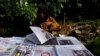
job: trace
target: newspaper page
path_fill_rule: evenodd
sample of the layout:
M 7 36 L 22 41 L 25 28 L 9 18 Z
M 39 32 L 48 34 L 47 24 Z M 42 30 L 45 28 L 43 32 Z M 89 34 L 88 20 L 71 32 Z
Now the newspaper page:
M 13 45 L 9 44 L 9 45 L 2 47 L 4 46 L 0 46 L 0 56 L 11 56 L 11 55 L 14 51 L 16 49 L 17 45 Z
M 5 56 L 11 56 L 11 55 L 14 51 L 16 49 L 17 45 L 15 45 L 9 44 L 7 47 L 6 51 L 5 52 Z
M 6 51 L 6 47 L 5 46 L 0 44 L 0 56 L 4 56 L 4 52 Z
M 24 39 L 26 38 L 20 37 L 12 37 L 11 42 L 15 45 L 21 45 L 19 44 L 24 43 Z
M 40 42 L 36 35 L 37 34 L 32 33 L 28 35 L 26 35 L 25 42 L 35 44 L 40 44 Z
M 58 45 L 84 45 L 74 37 L 70 37 L 72 36 L 68 37 L 58 37 L 56 38 Z
M 6 45 L 6 46 L 10 44 L 14 45 L 18 45 L 24 42 L 24 38 L 18 37 L 13 37 L 11 38 L 0 38 L 0 44 Z
M 0 38 L 0 45 L 2 45 L 6 46 L 13 43 L 10 41 L 13 39 L 11 38 Z
M 54 50 L 54 48 L 49 46 L 50 47 L 44 46 L 37 46 L 35 49 L 34 56 L 56 56 Z
M 58 55 L 59 56 L 95 56 L 93 54 L 82 45 L 68 45 L 64 46 L 56 46 L 55 49 L 56 47 L 56 52 Z
M 11 43 L 11 38 L 0 38 L 0 56 L 5 56 L 5 53 L 7 49 L 8 45 L 12 44 Z
M 44 30 L 39 27 L 31 27 L 33 26 L 30 27 L 31 29 L 37 37 L 38 39 L 41 43 L 42 44 L 49 40 L 50 39 L 54 37 L 53 35 L 48 32 Z
M 32 44 L 28 44 L 24 43 L 20 45 L 19 45 L 12 54 L 11 56 L 33 56 L 34 51 L 35 47 L 36 46 Z

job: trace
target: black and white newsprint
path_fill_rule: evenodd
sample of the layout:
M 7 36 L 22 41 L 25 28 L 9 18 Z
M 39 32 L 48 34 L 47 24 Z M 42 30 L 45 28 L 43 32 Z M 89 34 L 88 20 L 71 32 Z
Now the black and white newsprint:
M 31 27 L 33 26 L 30 27 L 33 32 L 33 33 L 26 36 L 27 39 L 36 44 L 42 44 L 46 42 L 50 39 L 54 37 L 53 35 L 48 32 L 44 30 L 39 27 Z

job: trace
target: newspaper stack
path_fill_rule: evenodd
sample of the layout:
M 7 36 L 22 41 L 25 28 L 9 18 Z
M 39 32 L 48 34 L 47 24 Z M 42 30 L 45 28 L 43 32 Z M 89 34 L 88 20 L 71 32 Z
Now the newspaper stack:
M 64 36 L 64 37 L 56 37 L 56 40 L 55 40 L 57 42 L 57 45 L 54 45 L 53 49 L 55 50 L 55 54 L 56 56 L 95 56 L 88 49 L 86 49 L 86 47 L 81 42 L 74 37 L 71 36 L 67 36 L 66 37 Z M 48 40 L 50 40 L 51 38 L 54 38 L 51 34 L 48 34 L 48 36 L 46 36 L 46 34 L 44 32 L 46 32 L 46 31 L 44 31 L 43 29 L 37 27 L 30 27 L 32 29 L 33 32 L 33 34 L 36 34 L 38 40 L 39 39 L 40 43 L 42 43 L 42 44 L 48 41 Z M 42 50 L 45 50 L 46 48 L 43 48 L 41 47 L 41 48 L 39 48 L 37 47 L 37 49 L 40 49 L 41 50 L 42 49 Z M 38 54 L 41 54 L 41 52 L 37 53 L 37 56 L 41 56 L 41 55 L 38 55 Z M 42 33 L 42 35 L 39 33 L 39 30 Z M 48 46 L 47 48 L 49 48 Z M 50 56 L 49 54 L 48 56 Z M 53 56 L 52 54 L 51 56 Z M 52 42 L 49 42 L 52 43 Z M 49 38 L 48 37 L 49 36 Z M 42 36 L 43 36 L 43 37 Z M 44 41 L 44 42 L 43 41 Z M 45 45 L 44 45 L 45 46 Z M 36 53 L 35 53 L 36 54 Z
M 81 42 L 74 37 L 70 36 L 58 37 L 56 37 L 54 41 L 51 40 L 55 38 L 54 37 L 53 35 L 38 27 L 31 27 L 31 28 L 33 32 L 33 33 L 28 35 L 24 38 L 22 37 L 18 37 L 6 38 L 0 37 L 0 56 L 95 56 L 87 49 L 86 48 Z M 48 44 L 51 43 L 58 43 L 54 45 L 52 45 Z M 46 42 L 48 42 L 47 44 L 49 45 L 42 45 L 46 43 Z

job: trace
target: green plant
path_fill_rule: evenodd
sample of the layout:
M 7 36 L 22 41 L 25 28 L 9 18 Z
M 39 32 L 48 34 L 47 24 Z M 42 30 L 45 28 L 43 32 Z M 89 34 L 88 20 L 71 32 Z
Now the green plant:
M 100 36 L 97 36 L 96 39 L 95 39 L 91 42 L 87 44 L 87 48 L 96 56 L 100 56 L 100 41 L 99 43 L 100 39 Z
M 34 7 L 28 5 L 27 3 L 27 5 L 23 4 L 21 5 L 19 1 L 17 0 L 11 1 L 13 0 L 2 0 L 4 1 L 0 0 L 0 9 L 1 7 L 0 12 L 1 10 L 0 15 L 0 28 L 4 29 L 0 31 L 0 36 L 8 36 L 19 35 L 17 36 L 21 35 L 19 36 L 24 36 L 30 32 L 29 30 L 29 26 L 30 26 L 33 21 L 34 23 L 34 19 L 35 19 L 37 15 L 36 16 L 37 8 L 38 7 L 35 7 L 37 5 L 34 5 Z

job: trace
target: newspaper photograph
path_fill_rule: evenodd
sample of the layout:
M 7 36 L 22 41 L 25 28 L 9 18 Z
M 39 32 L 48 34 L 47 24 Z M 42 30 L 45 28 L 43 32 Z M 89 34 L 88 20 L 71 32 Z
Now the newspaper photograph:
M 18 46 L 12 54 L 11 56 L 33 56 L 35 46 L 31 44 L 20 44 L 22 45 Z
M 55 56 L 54 48 L 52 47 L 39 46 L 38 45 L 35 49 L 34 56 Z
M 92 56 L 89 52 L 88 50 L 72 50 L 73 55 L 76 56 Z
M 74 37 L 58 37 L 56 38 L 58 45 L 84 45 Z
M 73 45 L 72 41 L 70 40 L 59 40 L 59 44 L 62 45 Z

